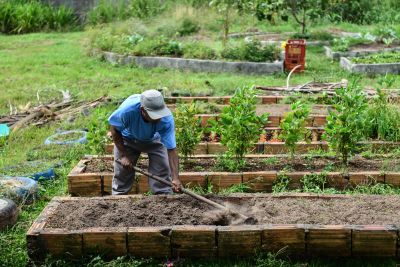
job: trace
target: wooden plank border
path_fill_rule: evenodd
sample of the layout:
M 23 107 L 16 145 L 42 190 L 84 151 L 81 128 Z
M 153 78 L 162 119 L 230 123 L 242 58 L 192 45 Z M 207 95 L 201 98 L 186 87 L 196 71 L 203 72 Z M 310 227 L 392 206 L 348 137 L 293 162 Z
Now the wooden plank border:
M 65 257 L 73 259 L 94 253 L 100 254 L 109 259 L 127 255 L 138 257 L 166 258 L 173 257 L 203 258 L 216 257 L 224 258 L 229 257 L 250 257 L 259 251 L 277 253 L 293 256 L 308 257 L 399 257 L 399 229 L 389 225 L 333 225 L 287 224 L 241 225 L 232 226 L 192 225 L 145 227 L 105 227 L 71 230 L 55 228 L 46 228 L 46 222 L 51 217 L 62 202 L 68 202 L 88 198 L 61 197 L 53 199 L 45 208 L 29 229 L 26 236 L 29 256 L 32 260 L 39 262 L 44 260 L 48 254 L 56 258 Z M 275 198 L 320 198 L 324 199 L 341 198 L 351 198 L 351 196 L 325 195 L 297 193 L 299 194 L 288 194 L 272 195 Z M 234 202 L 242 199 L 251 199 L 255 197 L 271 197 L 270 194 L 234 194 L 228 198 Z M 91 198 L 114 201 L 125 198 L 140 199 L 144 197 L 137 196 L 113 196 L 101 198 L 97 197 Z M 174 198 L 177 196 L 161 196 L 167 198 Z

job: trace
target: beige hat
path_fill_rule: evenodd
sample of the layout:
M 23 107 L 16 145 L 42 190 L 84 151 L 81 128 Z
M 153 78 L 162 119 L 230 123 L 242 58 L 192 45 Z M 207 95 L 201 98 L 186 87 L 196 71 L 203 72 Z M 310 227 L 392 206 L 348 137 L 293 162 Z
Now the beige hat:
M 155 120 L 168 116 L 172 114 L 170 110 L 166 107 L 163 96 L 162 95 L 159 91 L 152 89 L 153 90 L 148 90 L 144 91 L 141 95 L 140 101 L 141 105 L 146 111 L 147 112 L 151 119 Z

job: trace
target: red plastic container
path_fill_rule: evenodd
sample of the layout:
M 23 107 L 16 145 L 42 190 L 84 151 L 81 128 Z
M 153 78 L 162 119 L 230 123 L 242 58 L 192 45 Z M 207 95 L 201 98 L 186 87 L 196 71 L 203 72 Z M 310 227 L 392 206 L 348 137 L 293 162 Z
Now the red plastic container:
M 285 70 L 290 71 L 297 66 L 300 65 L 294 72 L 300 72 L 304 71 L 305 67 L 306 44 L 306 40 L 288 40 L 285 47 L 285 60 L 284 64 L 285 66 Z

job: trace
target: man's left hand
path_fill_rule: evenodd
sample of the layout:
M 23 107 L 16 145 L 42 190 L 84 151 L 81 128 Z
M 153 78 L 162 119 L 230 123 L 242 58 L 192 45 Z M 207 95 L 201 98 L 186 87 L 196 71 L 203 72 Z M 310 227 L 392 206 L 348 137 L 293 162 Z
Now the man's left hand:
M 172 181 L 173 187 L 174 188 L 172 188 L 175 193 L 182 193 L 182 185 L 181 181 L 177 178 L 174 178 Z

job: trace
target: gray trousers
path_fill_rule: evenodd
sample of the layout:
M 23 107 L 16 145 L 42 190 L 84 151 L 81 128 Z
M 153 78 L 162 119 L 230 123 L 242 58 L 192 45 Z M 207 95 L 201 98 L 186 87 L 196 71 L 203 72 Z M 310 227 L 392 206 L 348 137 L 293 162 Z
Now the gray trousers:
M 171 182 L 171 173 L 169 163 L 167 150 L 160 140 L 158 139 L 148 143 L 143 143 L 136 140 L 133 141 L 124 139 L 124 143 L 127 153 L 126 157 L 129 157 L 133 164 L 136 165 L 141 152 L 148 154 L 149 160 L 149 165 L 148 172 L 156 175 L 166 180 Z M 136 180 L 135 179 L 135 171 L 124 167 L 118 162 L 114 161 L 114 174 L 112 182 L 112 195 L 121 195 L 129 193 Z M 164 185 L 152 179 L 148 178 L 149 185 L 153 194 L 172 194 L 172 188 Z M 118 148 L 114 145 L 114 158 L 119 160 L 120 154 Z

